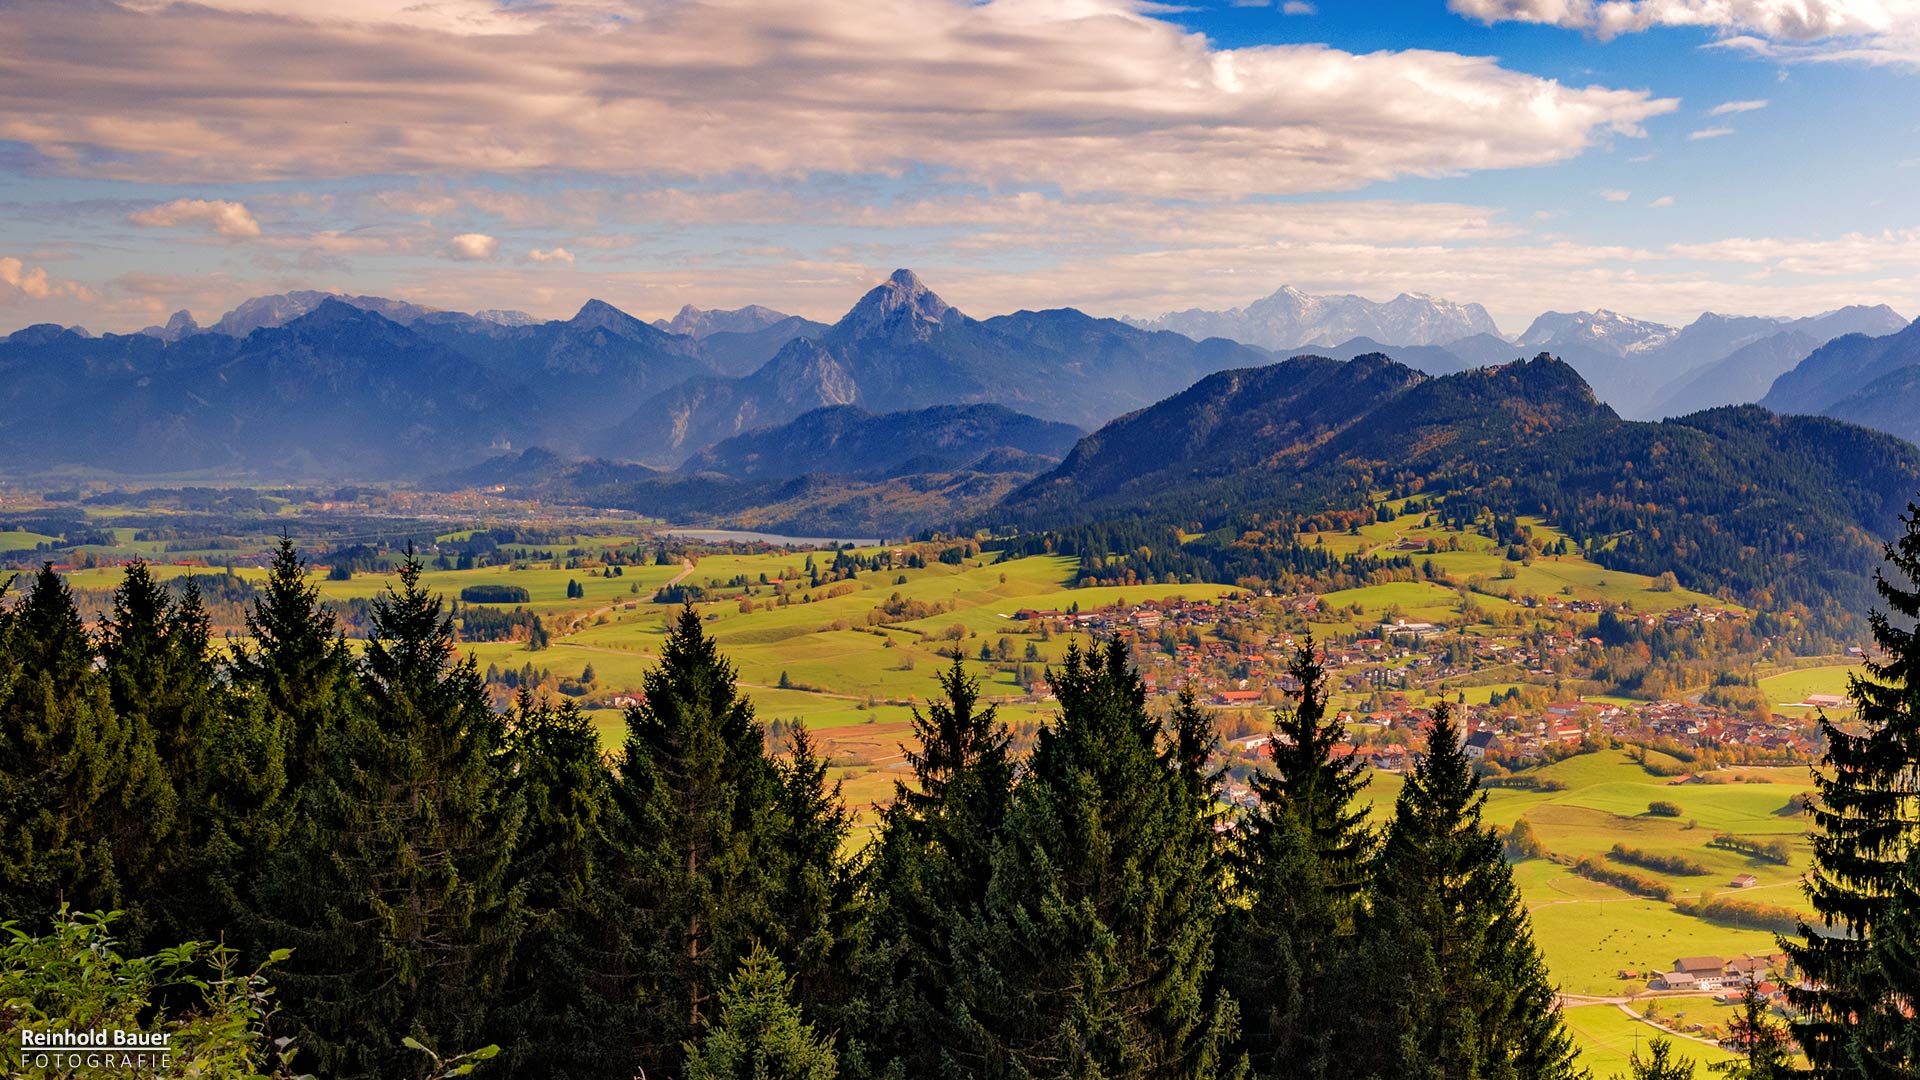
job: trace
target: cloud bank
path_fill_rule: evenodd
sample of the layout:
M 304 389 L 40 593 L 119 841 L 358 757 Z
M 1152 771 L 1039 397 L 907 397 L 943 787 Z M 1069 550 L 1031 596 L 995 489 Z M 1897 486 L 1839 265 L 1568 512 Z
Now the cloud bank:
M 383 6 L 358 0 L 292 16 L 264 0 L 136 6 L 22 0 L 0 24 L 0 137 L 30 145 L 50 170 L 146 181 L 259 180 L 454 171 L 506 173 L 575 168 L 642 176 L 869 174 L 926 168 L 983 181 L 1055 185 L 1062 189 L 1205 198 L 1350 189 L 1383 180 L 1565 161 L 1609 136 L 1630 136 L 1677 104 L 1644 90 L 1573 86 L 1503 68 L 1495 59 L 1416 49 L 1358 54 L 1312 44 L 1225 49 L 1155 16 L 1145 0 L 897 0 L 653 0 L 619 21 L 591 0 L 511 7 L 459 2 Z
M 223 237 L 238 239 L 256 238 L 262 235 L 262 229 L 244 204 L 235 201 L 191 199 L 182 198 L 132 213 L 128 220 L 137 225 L 168 228 L 192 226 L 202 226 Z

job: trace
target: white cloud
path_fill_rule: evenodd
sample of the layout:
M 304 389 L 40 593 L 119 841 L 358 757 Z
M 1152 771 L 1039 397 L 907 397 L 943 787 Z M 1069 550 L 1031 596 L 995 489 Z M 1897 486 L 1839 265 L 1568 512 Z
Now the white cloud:
M 181 198 L 132 213 L 128 218 L 134 224 L 151 227 L 206 226 L 219 236 L 236 239 L 256 238 L 262 235 L 261 227 L 243 203 L 226 200 L 208 200 Z
M 1767 108 L 1770 103 L 1766 100 L 1743 100 L 1739 101 L 1730 101 L 1716 106 L 1708 111 L 1707 116 L 1719 116 L 1749 112 Z
M 1670 195 L 1665 195 L 1652 200 L 1648 205 L 1653 208 L 1664 208 L 1673 206 L 1676 203 L 1674 197 Z
M 1599 192 L 1600 197 L 1605 201 L 1617 203 L 1626 202 L 1631 196 L 1631 191 L 1619 189 L 1607 189 Z
M 1451 11 L 1486 22 L 1513 21 L 1547 24 L 1590 31 L 1606 38 L 1661 26 L 1688 26 L 1755 33 L 1771 39 L 1805 42 L 1828 38 L 1880 34 L 1911 27 L 1920 20 L 1920 5 L 1911 0 L 1448 0 Z
M 575 261 L 575 256 L 565 248 L 557 246 L 549 250 L 533 249 L 529 251 L 528 258 L 532 261 L 538 263 L 564 263 L 571 266 Z
M 616 21 L 599 0 L 501 6 L 471 0 L 387 6 L 364 0 L 304 9 L 297 19 L 269 0 L 225 0 L 221 7 L 150 2 L 143 9 L 22 0 L 1 21 L 0 138 L 30 144 L 54 169 L 132 180 L 329 178 L 349 175 L 519 172 L 594 164 L 607 173 L 650 176 L 889 174 L 920 166 L 983 182 L 1202 199 L 1352 189 L 1381 180 L 1558 163 L 1611 136 L 1631 136 L 1678 104 L 1642 90 L 1574 86 L 1501 67 L 1495 59 L 1424 50 L 1356 54 L 1317 44 L 1222 48 L 1157 16 L 1148 0 L 906 0 L 877 6 L 866 0 L 663 0 Z M 767 93 L 769 72 L 796 92 Z M 412 13 L 374 25 L 387 7 Z
M 1317 14 L 1317 9 L 1314 4 L 1301 0 L 1287 0 L 1282 6 L 1283 15 L 1312 15 Z
M 1734 134 L 1735 130 L 1728 127 L 1713 127 L 1692 131 L 1688 137 L 1690 141 L 1698 141 L 1719 138 Z
M 42 266 L 29 267 L 17 256 L 0 257 L 0 302 L 24 297 L 31 300 L 68 299 L 86 301 L 93 299 L 93 292 L 84 285 L 52 278 Z
M 1588 32 L 1604 39 L 1659 27 L 1701 27 L 1722 35 L 1713 45 L 1744 50 L 1781 62 L 1850 62 L 1867 64 L 1920 66 L 1920 0 L 1449 0 L 1449 7 L 1457 13 L 1489 23 L 1511 21 L 1548 24 Z
M 494 257 L 499 243 L 496 238 L 488 235 L 476 233 L 466 233 L 453 236 L 448 242 L 446 251 L 449 256 L 455 259 L 469 261 L 489 260 Z

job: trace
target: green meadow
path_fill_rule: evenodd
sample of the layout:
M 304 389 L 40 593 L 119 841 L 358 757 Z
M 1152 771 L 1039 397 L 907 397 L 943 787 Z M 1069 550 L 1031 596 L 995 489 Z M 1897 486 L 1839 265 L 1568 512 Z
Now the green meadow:
M 1759 685 L 1769 705 L 1790 716 L 1815 711 L 1808 707 L 1793 708 L 1810 694 L 1845 695 L 1849 675 L 1862 669 L 1857 665 L 1846 664 L 1804 668 L 1760 678 Z
M 1676 1054 L 1693 1059 L 1697 1065 L 1696 1076 L 1709 1076 L 1704 1066 L 1733 1060 L 1735 1055 L 1707 1041 L 1675 1037 L 1615 1005 L 1605 1004 L 1570 1007 L 1565 1013 L 1567 1024 L 1582 1048 L 1582 1063 L 1597 1080 L 1629 1075 L 1631 1057 L 1637 1050 L 1644 1058 L 1650 1039 L 1666 1037 L 1676 1043 Z M 1663 1020 L 1682 1010 L 1688 1013 L 1682 1023 L 1707 1021 L 1709 1012 L 1724 1015 L 1732 1010 L 1701 1004 L 1663 1013 Z M 1714 1020 L 1724 1024 L 1724 1016 L 1713 1016 Z

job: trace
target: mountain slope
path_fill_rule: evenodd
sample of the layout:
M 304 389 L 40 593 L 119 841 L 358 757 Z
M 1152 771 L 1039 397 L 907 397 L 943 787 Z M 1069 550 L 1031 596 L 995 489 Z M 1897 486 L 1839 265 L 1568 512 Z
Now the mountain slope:
M 1851 334 L 1834 339 L 1812 353 L 1791 370 L 1779 376 L 1759 404 L 1780 412 L 1822 413 L 1857 393 L 1875 380 L 1897 369 L 1920 364 L 1920 322 L 1895 333 L 1879 337 Z
M 1056 459 L 1065 454 L 1084 433 L 1071 425 L 1042 421 L 996 405 L 968 405 L 875 415 L 853 406 L 834 406 L 813 410 L 784 425 L 757 430 L 722 441 L 689 459 L 681 471 L 688 473 L 710 472 L 737 478 L 783 478 L 818 473 L 832 473 L 872 479 L 919 473 L 949 472 L 971 465 L 999 449 Z
M 1920 482 L 1920 450 L 1898 439 L 1830 419 L 1776 416 L 1754 407 L 1724 408 L 1662 423 L 1621 420 L 1566 363 L 1545 357 L 1433 379 L 1379 356 L 1341 364 L 1307 356 L 1264 369 L 1225 372 L 1087 436 L 1056 470 L 1019 489 L 986 524 L 1014 524 L 1029 532 L 1080 528 L 1096 520 L 1142 520 L 1233 537 L 1251 532 L 1283 550 L 1310 517 L 1347 510 L 1365 512 L 1385 487 L 1416 489 L 1443 514 L 1470 521 L 1488 507 L 1503 515 L 1543 515 L 1605 565 L 1652 575 L 1669 570 L 1693 588 L 1865 612 L 1882 538 L 1898 529 L 1898 514 Z M 1245 540 L 1209 557 L 1248 559 Z
M 1757 402 L 1763 398 L 1774 381 L 1828 341 L 1847 334 L 1886 335 L 1906 327 L 1907 321 L 1889 307 L 1850 306 L 1817 316 L 1773 323 L 1774 332 L 1738 344 L 1721 359 L 1684 372 L 1657 395 L 1654 404 L 1648 411 L 1653 415 L 1677 416 L 1721 405 Z

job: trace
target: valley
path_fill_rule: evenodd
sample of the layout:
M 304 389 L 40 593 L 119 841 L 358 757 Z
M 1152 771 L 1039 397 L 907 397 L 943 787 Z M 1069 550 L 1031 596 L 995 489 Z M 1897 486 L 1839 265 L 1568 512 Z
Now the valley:
M 807 551 L 693 541 L 640 518 L 538 518 L 539 508 L 500 502 L 520 523 L 489 525 L 471 501 L 438 508 L 460 528 L 421 521 L 434 496 L 359 492 L 357 505 L 329 504 L 357 525 L 386 514 L 387 539 L 315 548 L 312 581 L 355 640 L 367 601 L 394 583 L 391 566 L 408 538 L 430 563 L 422 582 L 450 604 L 457 631 L 501 706 L 523 687 L 580 701 L 610 754 L 625 737 L 623 706 L 636 698 L 680 602 L 693 601 L 777 747 L 795 721 L 812 731 L 856 824 L 849 843 L 863 847 L 906 772 L 911 710 L 927 707 L 936 676 L 959 650 L 1024 752 L 1058 709 L 1045 680 L 1070 645 L 1127 640 L 1159 711 L 1190 686 L 1217 717 L 1228 799 L 1248 801 L 1247 779 L 1261 770 L 1271 711 L 1291 701 L 1284 669 L 1293 647 L 1311 634 L 1325 655 L 1350 752 L 1369 762 L 1366 798 L 1384 821 L 1433 703 L 1448 700 L 1483 739 L 1488 823 L 1506 834 L 1523 821 L 1537 847 L 1515 864 L 1518 881 L 1573 1030 L 1595 1072 L 1621 1068 L 1634 1034 L 1720 1038 L 1732 1008 L 1708 993 L 1648 989 L 1678 956 L 1773 957 L 1773 933 L 1693 908 L 1726 899 L 1805 916 L 1806 816 L 1796 811 L 1817 745 L 1806 700 L 1845 693 L 1846 644 L 1825 655 L 1797 655 L 1790 619 L 1586 560 L 1544 521 L 1521 518 L 1524 554 L 1490 535 L 1492 518 L 1452 529 L 1408 499 L 1390 500 L 1390 519 L 1296 539 L 1341 560 L 1411 555 L 1425 565 L 1377 583 L 1275 590 L 1197 583 L 1082 584 L 1079 558 L 1014 554 L 1003 539 L 937 539 Z M 84 612 L 102 609 L 127 557 L 148 557 L 160 579 L 202 581 L 218 633 L 244 643 L 239 607 L 260 582 L 275 515 L 224 521 L 224 538 L 194 538 L 190 527 L 162 545 L 111 523 L 156 508 L 120 505 L 87 510 L 95 541 L 66 547 L 56 535 L 0 531 L 15 564 L 57 557 Z M 1687 875 L 1662 875 L 1671 897 L 1650 899 L 1580 874 L 1581 859 L 1618 869 L 1617 847 L 1695 864 Z M 1712 846 L 1719 835 L 1789 841 L 1783 864 Z M 26 518 L 54 509 L 11 501 L 0 512 Z M 506 603 L 459 602 L 484 590 L 509 590 Z M 315 503 L 286 502 L 288 521 L 316 511 Z

